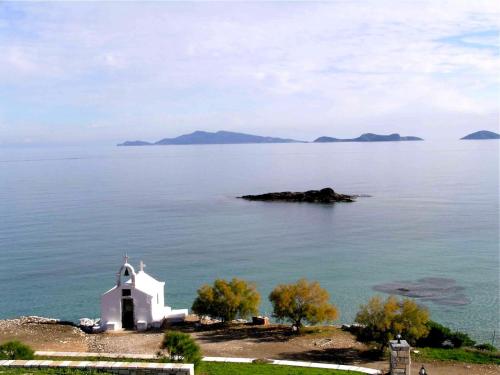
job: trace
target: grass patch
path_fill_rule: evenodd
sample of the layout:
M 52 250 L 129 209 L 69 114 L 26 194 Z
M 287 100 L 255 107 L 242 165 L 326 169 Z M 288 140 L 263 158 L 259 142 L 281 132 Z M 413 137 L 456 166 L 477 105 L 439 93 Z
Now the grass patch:
M 454 349 L 430 348 L 418 348 L 419 352 L 418 354 L 411 354 L 417 359 L 447 361 L 453 361 L 478 364 L 491 364 L 500 365 L 500 352 L 489 352 L 466 348 Z
M 241 375 L 359 375 L 362 374 L 358 372 L 321 369 L 307 368 L 262 364 L 250 364 L 228 363 L 206 362 L 202 362 L 196 372 L 197 375 L 232 375 L 236 374 Z
M 228 363 L 202 362 L 196 371 L 196 375 L 290 375 L 362 375 L 358 372 L 331 370 L 272 365 L 266 364 L 248 364 Z M 57 375 L 61 374 L 66 375 L 101 375 L 109 373 L 88 370 L 66 369 L 46 369 L 24 368 L 5 368 L 0 367 L 0 375 Z

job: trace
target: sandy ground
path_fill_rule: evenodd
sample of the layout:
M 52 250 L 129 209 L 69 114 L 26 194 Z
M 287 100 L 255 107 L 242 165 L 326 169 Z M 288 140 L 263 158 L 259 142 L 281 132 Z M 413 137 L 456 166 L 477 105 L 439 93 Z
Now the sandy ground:
M 384 361 L 374 361 L 367 347 L 357 342 L 352 335 L 339 329 L 331 329 L 325 332 L 304 334 L 300 336 L 292 335 L 287 327 L 249 327 L 244 325 L 227 329 L 208 328 L 204 330 L 195 330 L 192 326 L 182 328 L 193 336 L 201 346 L 204 356 L 221 356 L 300 360 L 359 365 L 384 370 L 388 370 L 388 363 Z M 158 352 L 162 336 L 162 332 L 147 332 L 143 333 L 127 332 L 96 334 L 85 334 L 80 329 L 67 325 L 54 324 L 49 321 L 43 324 L 25 319 L 15 319 L 13 320 L 0 320 L 0 343 L 14 339 L 27 343 L 36 350 L 123 353 L 135 353 L 154 354 Z M 425 366 L 430 375 L 500 375 L 500 366 L 486 365 L 474 365 L 445 362 L 425 362 Z M 417 362 L 413 364 L 413 374 L 417 374 L 422 363 Z
M 51 320 L 47 319 L 44 324 L 38 323 L 45 320 L 28 318 L 20 318 L 22 319 L 0 320 L 0 343 L 11 340 L 16 340 L 27 344 L 36 350 L 42 350 L 45 348 L 49 348 L 54 351 L 87 351 L 88 346 L 87 341 L 87 335 L 78 328 L 69 325 L 51 324 Z

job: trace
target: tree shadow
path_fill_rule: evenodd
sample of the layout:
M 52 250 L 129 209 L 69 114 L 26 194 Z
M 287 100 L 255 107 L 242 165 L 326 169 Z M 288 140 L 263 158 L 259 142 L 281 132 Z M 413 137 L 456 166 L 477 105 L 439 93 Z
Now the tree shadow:
M 383 354 L 377 350 L 366 350 L 354 348 L 328 348 L 326 349 L 318 349 L 300 352 L 286 352 L 278 354 L 280 359 L 315 362 L 324 362 L 348 365 L 357 365 L 383 360 Z
M 235 327 L 220 326 L 216 327 L 194 330 L 194 332 L 198 332 L 197 339 L 202 342 L 212 342 L 210 343 L 225 342 L 235 340 L 249 340 L 256 343 L 269 342 L 285 342 L 297 336 L 290 331 L 289 327 L 249 327 L 245 326 Z

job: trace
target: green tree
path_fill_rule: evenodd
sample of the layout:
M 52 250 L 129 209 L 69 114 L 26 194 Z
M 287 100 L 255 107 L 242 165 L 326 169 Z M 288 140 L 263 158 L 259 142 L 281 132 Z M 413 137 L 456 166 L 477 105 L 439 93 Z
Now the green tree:
M 383 301 L 380 296 L 374 296 L 366 305 L 362 305 L 356 317 L 355 321 L 364 326 L 358 333 L 358 338 L 363 341 L 374 341 L 379 343 L 383 349 L 388 343 L 388 341 L 395 338 L 397 334 L 401 334 L 403 338 L 413 344 L 419 338 L 427 335 L 429 329 L 427 323 L 429 320 L 429 313 L 427 309 L 416 304 L 413 300 L 409 299 L 398 300 L 396 297 L 392 296 Z
M 182 332 L 174 331 L 165 332 L 162 342 L 161 348 L 167 350 L 169 355 L 169 360 L 175 362 L 192 363 L 197 367 L 201 361 L 202 356 L 200 347 L 190 335 Z
M 304 321 L 314 325 L 323 322 L 329 322 L 338 318 L 338 311 L 336 307 L 329 302 L 329 295 L 327 291 L 321 287 L 317 281 L 310 282 L 305 279 L 301 279 L 293 284 L 280 284 L 269 294 L 269 299 L 273 306 L 273 314 L 277 319 L 289 321 L 300 330 Z
M 18 341 L 10 341 L 0 345 L 0 359 L 7 359 L 11 360 L 18 359 L 22 359 L 27 360 L 34 359 L 34 351 L 28 346 Z
M 212 286 L 208 285 L 204 285 L 197 291 L 198 295 L 193 303 L 192 308 L 193 312 L 199 315 L 207 315 L 211 317 L 220 319 L 224 322 L 228 322 L 237 318 L 246 318 L 253 314 L 257 313 L 260 302 L 260 295 L 257 291 L 254 284 L 249 283 L 244 280 L 233 278 L 230 282 L 222 279 L 217 279 Z

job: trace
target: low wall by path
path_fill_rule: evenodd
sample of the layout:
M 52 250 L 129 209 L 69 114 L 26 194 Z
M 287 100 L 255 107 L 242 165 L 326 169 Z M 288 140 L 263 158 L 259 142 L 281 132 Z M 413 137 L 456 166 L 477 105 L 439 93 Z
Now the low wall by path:
M 190 364 L 156 363 L 138 362 L 124 362 L 102 361 L 63 361 L 41 360 L 0 360 L 0 367 L 11 368 L 70 368 L 84 370 L 96 370 L 119 375 L 194 375 L 194 366 Z
M 153 354 L 121 353 L 109 353 L 87 352 L 67 352 L 45 351 L 35 351 L 35 356 L 50 357 L 60 357 L 83 358 L 114 358 L 118 359 L 123 358 L 131 359 L 152 360 L 158 359 L 158 356 Z

